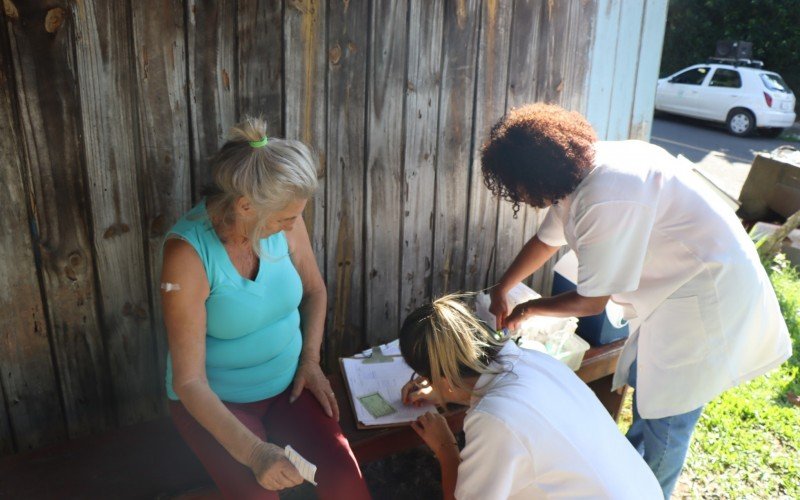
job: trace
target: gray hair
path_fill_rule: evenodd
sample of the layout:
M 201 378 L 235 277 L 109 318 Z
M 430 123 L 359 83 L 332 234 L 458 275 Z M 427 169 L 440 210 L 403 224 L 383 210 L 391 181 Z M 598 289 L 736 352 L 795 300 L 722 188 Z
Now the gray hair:
M 259 220 L 263 220 L 267 215 L 285 208 L 291 201 L 311 198 L 317 188 L 317 178 L 318 164 L 317 159 L 308 146 L 299 141 L 275 138 L 270 137 L 266 145 L 259 147 L 250 146 L 250 142 L 262 140 L 267 134 L 265 121 L 260 118 L 246 117 L 244 121 L 231 128 L 228 140 L 211 159 L 214 184 L 207 192 L 206 206 L 210 218 L 220 221 L 223 226 L 231 226 L 235 220 L 235 203 L 241 196 L 249 199 L 258 213 Z M 260 254 L 260 224 L 256 224 L 249 238 L 256 253 Z

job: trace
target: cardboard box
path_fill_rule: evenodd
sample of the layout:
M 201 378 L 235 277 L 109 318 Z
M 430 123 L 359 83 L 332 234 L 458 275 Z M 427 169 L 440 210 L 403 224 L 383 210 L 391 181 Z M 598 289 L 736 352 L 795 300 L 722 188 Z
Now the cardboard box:
M 756 155 L 740 194 L 741 207 L 737 213 L 741 218 L 750 221 L 761 220 L 769 216 L 771 210 L 787 218 L 800 209 L 800 166 L 795 159 L 800 157 L 795 153 L 779 149 L 768 155 L 762 154 Z

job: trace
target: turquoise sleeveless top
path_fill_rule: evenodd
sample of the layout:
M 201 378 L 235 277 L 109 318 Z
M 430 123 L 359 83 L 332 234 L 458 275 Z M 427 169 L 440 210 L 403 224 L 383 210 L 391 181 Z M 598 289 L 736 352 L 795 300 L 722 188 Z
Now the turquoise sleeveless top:
M 260 241 L 262 253 L 256 278 L 252 280 L 242 277 L 234 266 L 210 222 L 204 204 L 200 203 L 175 224 L 166 237 L 177 236 L 192 245 L 202 260 L 210 286 L 210 294 L 205 303 L 207 320 L 206 341 L 206 375 L 211 388 L 220 399 L 227 402 L 244 403 L 257 401 L 272 397 L 284 391 L 292 381 L 296 371 L 302 346 L 299 307 L 303 294 L 302 283 L 290 257 L 287 240 L 282 231 Z M 172 361 L 168 354 L 166 374 L 166 386 L 168 397 L 173 400 L 179 400 L 172 387 Z

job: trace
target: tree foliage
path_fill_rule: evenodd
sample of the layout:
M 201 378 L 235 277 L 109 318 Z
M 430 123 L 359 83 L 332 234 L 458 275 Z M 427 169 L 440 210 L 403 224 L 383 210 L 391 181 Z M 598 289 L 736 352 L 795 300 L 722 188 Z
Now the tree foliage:
M 740 40 L 753 42 L 753 58 L 763 61 L 766 69 L 780 73 L 796 94 L 800 93 L 800 0 L 670 0 L 661 66 L 661 76 L 667 76 L 684 67 L 706 61 L 715 51 L 717 40 Z

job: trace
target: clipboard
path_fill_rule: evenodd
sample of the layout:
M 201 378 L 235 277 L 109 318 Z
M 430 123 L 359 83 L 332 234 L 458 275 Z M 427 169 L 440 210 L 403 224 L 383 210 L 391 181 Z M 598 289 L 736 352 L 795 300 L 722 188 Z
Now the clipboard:
M 431 410 L 438 411 L 433 404 L 417 407 L 403 405 L 400 399 L 402 386 L 409 380 L 413 371 L 400 356 L 387 356 L 393 361 L 389 363 L 377 363 L 367 364 L 363 363 L 365 358 L 349 357 L 339 358 L 340 370 L 355 421 L 356 428 L 360 430 L 397 427 L 406 427 L 413 421 L 423 414 Z M 399 411 L 397 415 L 375 418 L 370 415 L 357 399 L 372 392 L 378 392 Z M 355 368 L 361 373 L 353 373 Z M 365 378 L 374 375 L 375 379 Z

